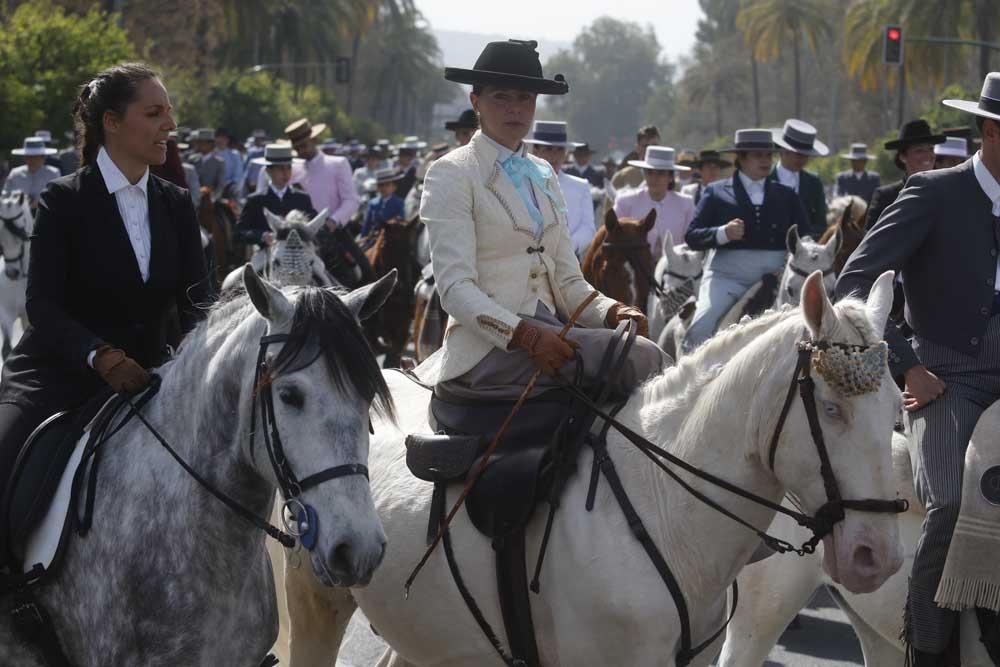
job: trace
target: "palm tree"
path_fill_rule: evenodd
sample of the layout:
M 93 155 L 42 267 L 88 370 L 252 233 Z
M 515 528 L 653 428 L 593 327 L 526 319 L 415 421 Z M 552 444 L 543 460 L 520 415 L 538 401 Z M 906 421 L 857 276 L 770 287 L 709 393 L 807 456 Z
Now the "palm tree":
M 785 48 L 789 39 L 794 62 L 795 81 L 794 96 L 796 117 L 800 116 L 802 105 L 802 91 L 800 55 L 800 44 L 803 39 L 814 56 L 820 41 L 830 35 L 831 30 L 826 18 L 824 0 L 743 0 L 740 10 L 736 18 L 736 25 L 742 31 L 754 58 L 761 62 L 768 62 L 775 59 Z

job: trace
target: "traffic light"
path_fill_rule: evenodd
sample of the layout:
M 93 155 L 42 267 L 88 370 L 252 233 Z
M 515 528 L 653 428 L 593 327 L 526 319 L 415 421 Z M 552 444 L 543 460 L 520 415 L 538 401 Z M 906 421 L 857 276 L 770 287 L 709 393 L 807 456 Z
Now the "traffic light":
M 335 79 L 338 84 L 345 84 L 350 83 L 351 77 L 351 59 L 347 57 L 337 57 L 335 60 Z
M 902 30 L 900 26 L 891 25 L 885 27 L 884 36 L 883 63 L 893 65 L 901 65 L 903 61 L 903 41 Z

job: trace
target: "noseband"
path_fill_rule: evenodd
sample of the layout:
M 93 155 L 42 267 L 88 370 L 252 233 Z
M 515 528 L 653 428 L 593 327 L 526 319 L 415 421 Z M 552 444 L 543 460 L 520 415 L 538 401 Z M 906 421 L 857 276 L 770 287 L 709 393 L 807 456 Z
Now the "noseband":
M 359 463 L 351 463 L 330 467 L 301 479 L 294 472 L 286 455 L 276 422 L 272 389 L 272 379 L 266 357 L 267 347 L 274 343 L 285 343 L 291 338 L 286 333 L 261 336 L 253 387 L 257 395 L 252 399 L 250 449 L 253 453 L 256 430 L 256 416 L 259 402 L 263 440 L 279 487 L 285 500 L 284 508 L 294 516 L 294 526 L 286 524 L 286 529 L 298 538 L 303 547 L 310 551 L 315 547 L 318 530 L 318 516 L 314 508 L 300 499 L 301 494 L 307 490 L 327 481 L 349 476 L 360 475 L 369 478 L 368 467 Z M 316 356 L 304 368 L 316 361 L 320 355 Z
M 813 272 L 809 271 L 805 271 L 796 266 L 789 261 L 788 267 L 794 274 L 804 278 L 806 278 Z M 821 272 L 824 278 L 835 273 L 835 271 L 833 267 L 832 267 Z

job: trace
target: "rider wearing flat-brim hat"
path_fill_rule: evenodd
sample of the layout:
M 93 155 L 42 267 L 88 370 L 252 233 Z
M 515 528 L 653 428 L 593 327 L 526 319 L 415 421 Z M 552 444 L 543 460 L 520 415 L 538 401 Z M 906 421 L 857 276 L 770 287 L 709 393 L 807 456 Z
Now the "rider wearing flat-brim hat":
M 882 213 L 899 195 L 909 177 L 917 173 L 934 168 L 934 145 L 945 142 L 944 134 L 933 132 L 928 122 L 922 119 L 907 121 L 901 128 L 898 138 L 884 143 L 884 149 L 897 151 L 893 161 L 898 168 L 904 171 L 904 178 L 896 182 L 880 187 L 874 191 L 867 213 L 866 228 L 870 229 Z
M 438 394 L 464 398 L 517 398 L 536 369 L 544 373 L 535 389 L 536 394 L 558 385 L 551 375 L 572 377 L 579 353 L 586 381 L 593 381 L 612 328 L 626 318 L 646 322 L 641 312 L 600 295 L 582 310 L 575 328 L 566 336 L 578 349 L 558 336 L 560 326 L 596 290 L 583 278 L 567 227 L 566 207 L 557 176 L 547 162 L 527 153 L 524 140 L 533 126 L 536 94 L 565 94 L 570 87 L 563 77 L 544 78 L 535 42 L 514 40 L 488 44 L 472 69 L 446 68 L 446 79 L 474 86 L 470 100 L 482 124 L 468 145 L 456 148 L 433 163 L 426 174 L 420 214 L 428 230 L 434 274 L 443 307 L 451 315 L 443 347 L 415 369 L 418 378 L 437 387 Z M 663 366 L 663 354 L 648 339 L 638 339 L 616 389 L 630 389 Z

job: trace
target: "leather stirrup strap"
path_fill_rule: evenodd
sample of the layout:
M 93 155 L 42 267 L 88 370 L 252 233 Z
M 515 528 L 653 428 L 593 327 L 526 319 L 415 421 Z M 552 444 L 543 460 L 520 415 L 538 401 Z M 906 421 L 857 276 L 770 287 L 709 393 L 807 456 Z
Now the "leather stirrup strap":
M 50 616 L 30 591 L 22 591 L 15 595 L 12 609 L 10 615 L 14 632 L 23 642 L 37 651 L 46 667 L 74 667 L 65 655 L 62 649 Z
M 516 664 L 521 664 L 527 667 L 540 667 L 538 652 L 528 592 L 528 584 L 524 528 L 522 527 L 505 537 L 494 540 L 493 548 L 496 554 L 496 567 L 497 589 L 509 647 Z

